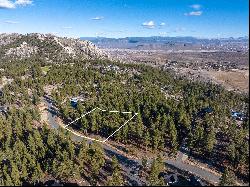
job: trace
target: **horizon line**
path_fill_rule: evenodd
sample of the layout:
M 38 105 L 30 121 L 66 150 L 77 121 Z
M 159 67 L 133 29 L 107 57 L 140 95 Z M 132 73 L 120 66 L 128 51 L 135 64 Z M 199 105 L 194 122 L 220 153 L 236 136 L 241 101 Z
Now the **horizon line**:
M 25 35 L 32 34 L 39 34 L 48 35 L 52 35 L 60 37 L 73 38 L 77 39 L 86 38 L 98 38 L 113 39 L 117 39 L 134 38 L 148 38 L 152 37 L 167 38 L 184 38 L 186 37 L 198 39 L 234 39 L 245 38 L 249 40 L 249 35 L 241 36 L 233 37 L 235 36 L 223 37 L 210 37 L 192 36 L 188 35 L 184 36 L 163 36 L 159 35 L 145 36 L 130 36 L 118 37 L 114 37 L 96 36 L 82 36 L 78 37 L 68 36 L 58 36 L 59 33 L 48 32 L 46 33 L 32 32 L 26 33 L 10 32 L 8 33 L 4 32 L 0 32 L 0 35 L 5 34 L 10 34 L 8 35 L 15 34 Z
M 97 36 L 83 36 L 79 38 L 100 38 L 113 39 L 117 39 L 134 38 L 148 38 L 152 37 L 167 38 L 167 37 L 170 38 L 185 38 L 190 37 L 188 38 L 203 39 L 230 39 L 230 38 L 234 39 L 245 38 L 249 39 L 249 36 L 245 35 L 246 36 L 242 36 L 232 37 L 234 36 L 226 37 L 206 37 L 190 36 L 189 35 L 183 36 L 167 36 L 154 35 L 150 36 L 133 36 L 117 37 L 113 37 Z

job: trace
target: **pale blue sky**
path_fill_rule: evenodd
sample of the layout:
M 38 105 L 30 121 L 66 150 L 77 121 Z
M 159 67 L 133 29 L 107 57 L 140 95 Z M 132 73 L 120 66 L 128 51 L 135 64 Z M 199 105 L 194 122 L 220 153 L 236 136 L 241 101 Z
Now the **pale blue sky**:
M 80 37 L 98 36 L 111 37 L 144 36 L 190 36 L 210 38 L 219 37 L 231 37 L 248 36 L 249 0 L 0 0 L 0 33 L 8 32 L 27 33 L 33 32 L 46 33 L 55 33 L 61 36 Z

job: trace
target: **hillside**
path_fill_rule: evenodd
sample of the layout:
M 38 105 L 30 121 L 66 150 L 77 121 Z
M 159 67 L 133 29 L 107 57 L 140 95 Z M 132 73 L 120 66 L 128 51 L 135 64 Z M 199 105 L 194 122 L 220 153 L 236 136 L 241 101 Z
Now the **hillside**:
M 39 34 L 32 34 L 26 35 L 12 34 L 10 35 L 1 35 L 0 74 L 0 134 L 0 186 L 37 185 L 46 185 L 53 181 L 64 185 L 71 184 L 83 186 L 91 185 L 96 186 L 126 186 L 161 185 L 164 181 L 158 178 L 162 172 L 168 173 L 176 170 L 181 171 L 178 175 L 189 186 L 193 186 L 189 179 L 194 175 L 199 176 L 197 180 L 217 185 L 225 169 L 229 169 L 235 181 L 246 183 L 249 178 L 249 99 L 248 94 L 229 91 L 218 85 L 208 82 L 193 80 L 178 76 L 168 69 L 141 64 L 129 64 L 106 60 L 108 56 L 90 42 Z M 98 106 L 102 110 L 95 110 Z M 106 142 L 93 140 L 107 140 Z
M 0 34 L 0 59 L 5 60 L 32 58 L 35 59 L 39 58 L 47 62 L 59 62 L 71 59 L 103 59 L 109 57 L 106 53 L 99 49 L 93 44 L 89 41 L 63 37 L 59 37 L 49 34 L 41 34 L 35 33 L 23 35 L 14 33 L 15 34 Z

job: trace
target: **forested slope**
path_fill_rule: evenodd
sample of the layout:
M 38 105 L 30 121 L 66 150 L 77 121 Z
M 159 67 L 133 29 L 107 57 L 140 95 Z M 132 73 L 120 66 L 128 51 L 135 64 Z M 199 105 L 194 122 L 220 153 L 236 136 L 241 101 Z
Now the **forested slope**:
M 2 88 L 1 106 L 8 106 L 7 114 L 3 113 L 0 122 L 0 137 L 1 141 L 0 148 L 0 154 L 2 162 L 0 172 L 1 184 L 20 184 L 24 182 L 33 182 L 44 179 L 49 176 L 62 180 L 76 179 L 86 174 L 82 168 L 84 164 L 96 164 L 88 168 L 97 169 L 104 164 L 103 151 L 90 152 L 94 148 L 72 142 L 66 132 L 58 133 L 48 129 L 45 124 L 40 124 L 38 129 L 36 124 L 41 122 L 37 106 L 45 92 L 45 87 L 52 84 L 55 88 L 50 95 L 55 99 L 63 119 L 70 121 L 77 118 L 85 112 L 97 107 L 110 110 L 132 111 L 134 113 L 139 113 L 137 118 L 132 121 L 114 136 L 113 140 L 127 144 L 132 144 L 140 149 L 147 149 L 175 154 L 184 141 L 185 141 L 193 156 L 212 162 L 217 168 L 231 167 L 239 177 L 248 178 L 248 134 L 249 124 L 247 120 L 238 127 L 235 121 L 231 119 L 230 109 L 248 109 L 248 96 L 226 91 L 221 87 L 207 83 L 193 82 L 178 78 L 169 72 L 142 65 L 125 65 L 108 61 L 79 61 L 73 60 L 69 63 L 59 64 L 32 63 L 27 60 L 19 60 L 15 62 L 1 64 L 1 76 L 13 79 L 12 84 L 7 84 Z M 116 129 L 127 119 L 132 116 L 126 115 L 115 115 L 109 116 L 96 112 L 78 121 L 72 128 L 85 134 L 93 134 L 106 137 Z M 70 105 L 69 98 L 80 96 L 85 99 L 74 108 Z M 209 114 L 199 115 L 201 110 L 207 107 L 213 108 L 213 112 Z M 42 71 L 46 64 L 49 69 L 46 73 Z M 91 177 L 96 178 L 94 170 Z M 83 155 L 87 159 L 82 160 Z

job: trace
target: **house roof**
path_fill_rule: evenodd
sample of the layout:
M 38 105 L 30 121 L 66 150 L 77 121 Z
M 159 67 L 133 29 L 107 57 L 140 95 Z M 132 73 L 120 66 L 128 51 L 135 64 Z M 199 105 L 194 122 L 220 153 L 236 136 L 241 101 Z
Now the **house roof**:
M 73 102 L 78 102 L 78 99 L 76 98 L 71 98 L 70 101 Z

